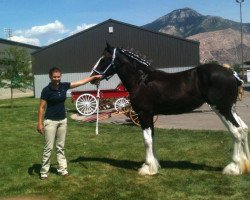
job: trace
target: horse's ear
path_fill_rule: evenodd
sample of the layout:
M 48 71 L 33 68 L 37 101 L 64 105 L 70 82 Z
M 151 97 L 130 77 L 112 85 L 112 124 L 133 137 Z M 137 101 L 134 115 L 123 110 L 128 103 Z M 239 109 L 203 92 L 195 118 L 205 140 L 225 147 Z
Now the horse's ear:
M 110 50 L 111 46 L 108 41 L 106 41 L 106 46 L 108 50 L 109 48 Z
M 111 53 L 112 53 L 113 49 L 113 48 L 108 42 L 107 40 L 106 42 L 106 50 Z

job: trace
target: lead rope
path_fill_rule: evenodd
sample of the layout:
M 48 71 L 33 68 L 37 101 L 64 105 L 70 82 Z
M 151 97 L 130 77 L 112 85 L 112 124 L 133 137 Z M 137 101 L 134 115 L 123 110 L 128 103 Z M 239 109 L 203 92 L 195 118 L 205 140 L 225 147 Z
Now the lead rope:
M 99 89 L 100 82 L 98 82 L 96 86 L 97 88 L 97 97 L 96 95 L 97 101 L 97 107 L 96 122 L 96 135 L 100 134 L 99 133 L 99 107 L 100 91 L 100 87 Z M 111 66 L 115 63 L 114 62 L 116 54 L 116 47 L 113 52 L 112 59 L 112 60 L 110 64 L 107 68 L 103 73 L 104 75 L 106 71 L 110 66 Z
M 97 101 L 97 107 L 96 122 L 96 135 L 100 134 L 99 133 L 99 126 L 98 128 L 99 124 L 99 106 L 100 92 L 100 87 L 99 89 L 100 82 L 98 82 L 96 86 L 97 88 L 97 97 L 96 95 Z

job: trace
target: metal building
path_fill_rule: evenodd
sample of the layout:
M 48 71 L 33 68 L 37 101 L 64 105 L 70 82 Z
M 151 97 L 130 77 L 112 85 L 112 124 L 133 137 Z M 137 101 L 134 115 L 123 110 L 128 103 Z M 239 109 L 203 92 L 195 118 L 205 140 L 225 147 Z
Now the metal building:
M 30 55 L 31 53 L 40 49 L 42 48 L 37 46 L 36 46 L 22 43 L 13 41 L 0 38 L 0 60 L 4 58 L 6 55 L 5 56 L 5 51 L 7 48 L 12 47 L 25 48 Z M 0 63 L 0 68 L 5 67 L 1 65 L 1 61 Z
M 62 81 L 75 81 L 87 77 L 92 68 L 101 55 L 106 45 L 106 40 L 113 46 L 137 50 L 141 55 L 145 55 L 147 60 L 151 61 L 152 66 L 171 72 L 181 71 L 198 65 L 200 60 L 199 53 L 199 43 L 195 41 L 189 40 L 157 32 L 152 31 L 136 26 L 110 19 L 97 25 L 48 46 L 37 51 L 32 54 L 34 58 L 33 69 L 35 88 L 35 97 L 39 97 L 42 89 L 45 86 L 49 83 L 48 71 L 52 67 L 59 67 L 63 73 Z M 102 80 L 101 89 L 115 88 L 119 81 L 118 77 L 114 76 L 107 82 Z M 94 89 L 94 86 L 88 84 L 79 88 L 79 90 Z
M 37 46 L 22 43 L 9 40 L 3 39 L 0 38 L 0 71 L 4 69 L 5 67 L 2 61 L 2 60 L 8 56 L 5 50 L 11 47 L 15 47 L 22 48 L 26 49 L 29 54 L 42 48 Z M 11 89 L 9 88 L 0 88 L 0 97 L 1 99 L 10 98 L 11 93 Z M 32 95 L 33 91 L 32 92 L 33 88 L 28 88 L 30 89 L 23 89 L 22 92 L 20 90 L 14 89 L 14 92 L 15 96 L 18 95 L 22 94 L 22 96 L 28 95 Z

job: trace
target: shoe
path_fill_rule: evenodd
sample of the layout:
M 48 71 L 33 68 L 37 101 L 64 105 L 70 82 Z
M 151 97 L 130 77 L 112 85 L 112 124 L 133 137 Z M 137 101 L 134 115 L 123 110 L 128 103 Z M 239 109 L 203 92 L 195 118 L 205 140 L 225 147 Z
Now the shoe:
M 69 175 L 68 172 L 64 174 L 61 174 L 61 176 L 65 176 L 64 177 Z
M 68 176 L 68 174 L 69 176 L 68 171 L 62 171 L 64 172 L 59 172 L 57 173 L 61 176 Z
M 41 180 L 45 180 L 48 179 L 48 175 L 46 174 L 40 174 L 40 178 Z

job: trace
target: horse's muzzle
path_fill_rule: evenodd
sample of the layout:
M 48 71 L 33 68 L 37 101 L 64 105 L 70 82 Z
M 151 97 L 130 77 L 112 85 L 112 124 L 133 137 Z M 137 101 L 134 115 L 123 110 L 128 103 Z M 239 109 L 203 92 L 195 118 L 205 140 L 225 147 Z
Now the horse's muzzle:
M 100 84 L 100 80 L 92 80 L 94 81 L 90 81 L 90 83 L 96 85 Z

